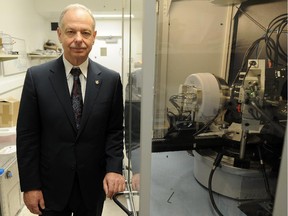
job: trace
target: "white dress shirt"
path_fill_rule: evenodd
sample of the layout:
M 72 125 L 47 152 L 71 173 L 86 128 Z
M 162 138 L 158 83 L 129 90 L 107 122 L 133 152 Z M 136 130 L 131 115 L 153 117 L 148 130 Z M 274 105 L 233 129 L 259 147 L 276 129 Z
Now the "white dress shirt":
M 81 84 L 81 89 L 83 101 L 83 103 L 85 98 L 86 84 L 87 80 L 88 62 L 89 62 L 88 59 L 80 65 L 76 66 L 74 66 L 69 62 L 65 59 L 64 55 L 63 54 L 63 59 L 66 75 L 68 86 L 70 94 L 71 96 L 71 93 L 73 85 L 73 76 L 70 72 L 73 67 L 77 67 L 80 68 L 81 72 L 82 72 L 79 77 Z

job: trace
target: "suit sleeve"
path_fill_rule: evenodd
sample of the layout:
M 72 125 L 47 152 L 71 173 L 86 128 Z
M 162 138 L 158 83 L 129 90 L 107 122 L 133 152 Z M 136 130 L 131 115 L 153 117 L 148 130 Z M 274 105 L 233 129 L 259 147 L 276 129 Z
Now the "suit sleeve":
M 123 123 L 123 93 L 121 80 L 119 75 L 117 73 L 118 77 L 116 83 L 115 81 L 114 91 L 111 109 L 110 110 L 110 114 L 106 142 L 106 146 L 105 150 L 106 154 L 106 173 L 111 172 L 122 173 L 123 151 L 123 128 L 124 130 Z
M 40 127 L 39 112 L 37 102 L 37 98 L 35 88 L 32 77 L 30 69 L 28 69 L 25 79 L 21 98 L 16 130 L 17 132 L 16 146 L 17 148 L 17 159 L 19 172 L 21 191 L 26 191 L 41 188 L 41 184 L 39 172 L 39 159 L 40 137 Z

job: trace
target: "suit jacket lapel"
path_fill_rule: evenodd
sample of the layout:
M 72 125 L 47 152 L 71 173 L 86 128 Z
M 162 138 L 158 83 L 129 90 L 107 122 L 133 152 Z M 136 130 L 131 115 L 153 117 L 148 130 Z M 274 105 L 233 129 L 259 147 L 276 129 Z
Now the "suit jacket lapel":
M 73 127 L 74 127 L 75 131 L 77 131 L 75 123 L 74 116 L 71 103 L 70 95 L 68 87 L 67 81 L 64 64 L 61 56 L 56 60 L 56 64 L 50 69 L 51 73 L 49 78 L 57 96 L 64 109 L 68 119 Z
M 81 131 L 83 127 L 86 123 L 89 117 L 89 115 L 97 97 L 99 93 L 100 89 L 102 83 L 101 72 L 92 62 L 93 61 L 89 60 L 89 63 L 87 75 L 86 89 L 83 110 L 79 132 L 81 132 Z

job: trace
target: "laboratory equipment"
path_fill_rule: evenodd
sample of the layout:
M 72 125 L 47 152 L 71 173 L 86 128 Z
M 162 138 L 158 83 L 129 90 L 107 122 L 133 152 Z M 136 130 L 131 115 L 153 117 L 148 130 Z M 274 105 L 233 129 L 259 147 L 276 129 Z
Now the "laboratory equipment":
M 14 216 L 21 210 L 24 205 L 22 194 L 20 190 L 19 176 L 18 172 L 18 168 L 16 156 L 16 130 L 14 126 L 10 128 L 1 128 L 0 133 L 0 216 Z

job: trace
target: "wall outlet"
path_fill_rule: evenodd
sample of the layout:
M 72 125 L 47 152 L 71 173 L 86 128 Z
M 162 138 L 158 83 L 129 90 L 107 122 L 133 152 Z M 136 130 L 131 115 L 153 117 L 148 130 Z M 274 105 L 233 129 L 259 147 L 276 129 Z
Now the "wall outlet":
M 252 66 L 250 67 L 252 68 L 258 68 L 259 66 L 259 60 L 257 59 L 249 59 L 248 62 L 248 67 Z

